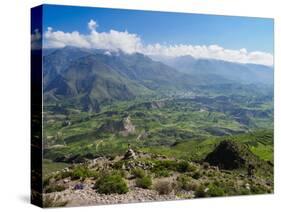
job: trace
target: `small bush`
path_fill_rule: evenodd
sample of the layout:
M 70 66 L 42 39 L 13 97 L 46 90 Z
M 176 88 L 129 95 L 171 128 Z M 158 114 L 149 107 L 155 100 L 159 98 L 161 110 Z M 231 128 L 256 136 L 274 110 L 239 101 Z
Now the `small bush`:
M 162 180 L 164 181 L 158 181 L 155 185 L 155 190 L 161 195 L 165 195 L 170 194 L 173 190 L 172 184 L 169 181 L 165 180 L 166 181 Z
M 88 167 L 84 166 L 77 166 L 72 170 L 74 171 L 70 172 L 70 176 L 72 180 L 76 180 L 82 178 L 82 180 L 86 178 L 87 178 L 91 177 L 96 178 L 98 177 L 98 173 L 95 171 L 90 170 Z
M 128 176 L 128 171 L 124 170 L 115 170 L 111 171 L 111 174 L 114 174 L 119 175 L 124 178 L 127 178 Z M 102 173 L 105 174 L 109 172 L 104 172 L 106 173 Z
M 201 173 L 199 171 L 195 172 L 192 176 L 192 178 L 197 180 L 201 177 Z
M 198 187 L 198 188 L 195 193 L 195 196 L 198 197 L 215 197 L 224 196 L 225 194 L 224 189 L 219 187 L 214 184 L 209 184 L 207 187 L 202 185 Z
M 66 171 L 68 172 L 60 172 L 53 177 L 57 180 L 58 180 L 66 178 L 71 176 L 72 172 L 70 171 Z
M 145 176 L 141 178 L 137 178 L 136 182 L 136 186 L 142 188 L 147 189 L 151 187 L 152 183 L 152 181 L 151 176 Z
M 122 179 L 121 175 L 112 173 L 108 173 L 101 176 L 97 181 L 95 186 L 97 190 L 98 193 L 109 194 L 115 193 L 122 194 L 126 193 L 128 192 L 128 188 L 127 184 L 123 178 Z
M 177 161 L 171 160 L 158 160 L 160 161 L 155 161 L 155 165 L 154 169 L 157 170 L 173 170 L 175 171 L 177 167 Z
M 206 175 L 211 178 L 212 177 L 216 176 L 215 175 L 215 173 L 211 171 L 208 171 Z
M 180 161 L 179 163 L 178 161 L 177 167 L 178 168 L 176 168 L 178 172 L 182 173 L 187 172 L 192 172 L 196 170 L 196 167 L 191 164 L 190 162 L 186 161 Z
M 188 176 L 184 175 L 181 175 L 178 177 L 177 178 L 178 187 L 186 190 L 188 182 L 190 181 L 190 178 Z
M 239 195 L 250 195 L 251 193 L 248 189 L 242 188 L 240 189 L 239 190 Z
M 45 193 L 59 192 L 65 190 L 66 189 L 65 186 L 61 185 L 53 184 L 54 185 L 49 185 L 45 187 Z
M 208 186 L 209 190 L 207 192 L 208 196 L 215 197 L 224 196 L 225 194 L 223 189 L 213 184 L 212 184 Z
M 199 186 L 195 192 L 195 196 L 200 198 L 201 197 L 207 197 L 207 193 L 205 189 L 207 188 L 203 186 Z
M 254 194 L 263 194 L 267 193 L 267 191 L 266 187 L 261 185 L 255 184 L 251 184 L 251 193 Z
M 169 177 L 171 174 L 171 172 L 165 169 L 159 170 L 161 169 L 158 169 L 154 171 L 155 175 L 155 177 Z
M 116 169 L 122 169 L 122 168 L 125 163 L 125 161 L 121 160 L 119 161 L 118 161 L 113 164 L 113 168 Z
M 124 170 L 120 170 L 119 172 L 122 177 L 124 178 L 128 178 L 129 172 Z
M 190 191 L 190 190 L 195 191 L 198 189 L 199 185 L 199 184 L 193 181 L 192 180 L 189 176 L 184 175 L 180 175 L 177 179 L 177 183 L 178 187 L 185 190 Z
M 134 168 L 136 169 L 133 169 L 131 173 L 132 173 L 132 175 L 136 178 L 141 178 L 145 177 L 145 171 L 143 169 L 139 168 Z

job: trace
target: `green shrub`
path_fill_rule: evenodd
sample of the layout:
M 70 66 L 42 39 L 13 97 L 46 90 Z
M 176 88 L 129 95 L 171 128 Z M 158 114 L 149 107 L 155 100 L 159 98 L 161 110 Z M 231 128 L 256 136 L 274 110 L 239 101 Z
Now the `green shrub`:
M 72 172 L 70 171 L 63 171 L 65 172 L 60 172 L 53 177 L 57 180 L 63 179 L 69 177 L 71 177 Z
M 182 173 L 187 172 L 192 172 L 196 170 L 196 167 L 191 164 L 190 162 L 186 161 L 181 161 L 177 163 L 177 168 L 176 168 L 178 172 Z
M 225 194 L 223 189 L 213 184 L 209 185 L 208 188 L 209 188 L 207 192 L 208 196 L 215 197 L 224 196 Z
M 241 195 L 250 195 L 251 193 L 248 189 L 244 188 L 240 188 L 238 191 L 238 194 Z
M 56 184 L 52 184 L 54 185 L 49 185 L 45 187 L 45 193 L 59 192 L 65 190 L 66 189 L 65 186 Z
M 155 176 L 156 177 L 167 177 L 171 176 L 171 172 L 166 169 L 156 169 L 158 170 L 154 170 Z
M 155 164 L 154 169 L 157 170 L 162 170 L 164 169 L 169 170 L 173 170 L 175 171 L 177 167 L 177 161 L 173 160 L 157 160 L 159 161 L 155 161 Z
M 76 180 L 81 178 L 83 179 L 93 177 L 93 178 L 97 178 L 98 176 L 98 172 L 91 170 L 87 167 L 85 166 L 77 166 L 70 172 L 70 176 L 72 180 Z
M 185 175 L 181 175 L 177 177 L 177 181 L 179 188 L 186 189 L 186 186 L 190 180 L 191 179 L 187 176 Z
M 109 173 L 119 175 L 124 178 L 127 178 L 128 176 L 128 171 L 120 169 L 121 170 L 113 170 Z M 104 171 L 104 172 L 99 174 L 99 175 L 108 174 L 109 172 L 108 171 Z
M 199 186 L 195 192 L 195 196 L 200 198 L 201 197 L 207 197 L 207 192 L 205 192 L 206 187 L 205 187 L 201 185 L 202 186 Z
M 142 188 L 147 189 L 151 187 L 152 183 L 152 181 L 151 176 L 147 175 L 149 176 L 146 176 L 139 178 L 136 179 L 136 186 Z
M 179 188 L 189 191 L 191 190 L 194 191 L 198 189 L 199 185 L 197 182 L 192 181 L 192 180 L 189 176 L 185 175 L 180 175 L 177 179 L 177 184 Z
M 129 172 L 125 170 L 119 170 L 118 173 L 124 178 L 128 178 Z
M 131 171 L 132 175 L 136 178 L 143 178 L 145 175 L 145 171 L 143 169 L 139 168 L 136 168 Z
M 215 175 L 215 173 L 211 171 L 208 171 L 206 175 L 211 178 L 212 177 L 216 176 Z
M 254 194 L 263 194 L 268 193 L 266 187 L 258 184 L 251 184 L 250 188 L 251 186 L 251 193 Z
M 170 194 L 173 190 L 173 188 L 172 183 L 166 180 L 164 180 L 156 182 L 155 186 L 154 187 L 157 192 L 161 195 L 165 195 Z
M 125 161 L 121 160 L 119 161 L 118 161 L 113 164 L 113 168 L 116 169 L 122 169 L 122 168 L 125 163 Z
M 214 197 L 225 196 L 225 192 L 224 189 L 214 184 L 209 184 L 207 187 L 202 185 L 198 187 L 198 188 L 195 192 L 195 196 L 198 197 Z
M 197 180 L 201 177 L 201 173 L 199 171 L 195 172 L 192 176 L 192 178 Z
M 95 185 L 96 188 L 98 193 L 110 194 L 114 193 L 123 194 L 128 192 L 128 187 L 126 182 L 121 176 L 121 175 L 113 173 L 108 173 L 101 176 L 100 177 L 97 181 Z

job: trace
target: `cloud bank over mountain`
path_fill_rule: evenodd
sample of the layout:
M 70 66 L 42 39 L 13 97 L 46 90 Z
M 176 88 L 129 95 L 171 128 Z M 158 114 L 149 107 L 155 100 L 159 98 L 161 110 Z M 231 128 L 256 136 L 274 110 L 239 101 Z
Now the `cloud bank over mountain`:
M 103 49 L 110 51 L 117 51 L 121 50 L 126 53 L 130 54 L 138 52 L 149 56 L 168 57 L 176 57 L 190 55 L 196 58 L 205 58 L 222 60 L 241 63 L 251 63 L 272 66 L 273 64 L 273 55 L 269 53 L 260 51 L 247 51 L 247 49 L 243 48 L 237 50 L 227 49 L 215 44 L 211 45 L 194 45 L 184 44 L 170 45 L 157 43 L 151 44 L 144 44 L 139 35 L 125 31 L 119 31 L 111 29 L 107 32 L 97 32 L 98 24 L 95 20 L 90 20 L 88 24 L 89 32 L 88 34 L 82 34 L 78 31 L 68 32 L 53 29 L 52 27 L 48 27 L 43 36 L 43 48 L 62 48 L 66 46 L 72 46 L 84 48 Z

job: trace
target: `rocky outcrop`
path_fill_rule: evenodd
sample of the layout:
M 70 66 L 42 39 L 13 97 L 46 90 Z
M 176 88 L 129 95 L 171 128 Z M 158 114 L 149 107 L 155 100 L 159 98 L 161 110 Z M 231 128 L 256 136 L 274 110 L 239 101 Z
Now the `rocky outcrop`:
M 208 154 L 204 161 L 209 163 L 210 165 L 217 166 L 221 169 L 226 169 L 230 170 L 242 168 L 247 168 L 250 166 L 257 167 L 255 166 L 259 166 L 264 163 L 263 162 L 249 150 L 247 146 L 243 144 L 237 142 L 226 140 L 220 143 L 214 150 L 214 151 Z
M 130 116 L 128 116 L 122 120 L 109 120 L 104 123 L 98 130 L 100 132 L 104 132 L 119 133 L 124 136 L 129 136 L 127 135 L 134 134 L 135 132 L 135 127 L 132 122 Z
M 160 100 L 158 101 L 145 102 L 138 104 L 134 105 L 128 108 L 128 110 L 141 109 L 157 109 L 162 108 L 166 106 L 166 101 L 162 100 L 160 102 Z
M 137 158 L 137 156 L 133 149 L 129 148 L 128 149 L 124 156 L 124 160 L 135 159 Z
M 120 133 L 124 136 L 128 136 L 130 134 L 134 134 L 135 132 L 135 127 L 132 122 L 130 118 L 130 116 L 126 117 L 123 121 L 123 129 Z
M 118 132 L 124 130 L 124 128 L 123 121 L 117 120 L 118 121 L 114 120 L 109 120 L 107 121 L 103 124 L 101 126 L 98 130 L 98 132 L 112 132 L 110 133 Z

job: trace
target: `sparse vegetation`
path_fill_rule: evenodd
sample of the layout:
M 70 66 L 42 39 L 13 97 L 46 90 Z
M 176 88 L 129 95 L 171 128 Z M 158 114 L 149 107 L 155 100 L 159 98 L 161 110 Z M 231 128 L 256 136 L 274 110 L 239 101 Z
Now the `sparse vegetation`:
M 193 180 L 190 176 L 184 175 L 180 175 L 177 179 L 177 181 L 178 187 L 187 191 L 196 191 L 198 189 L 199 185 L 199 183 Z
M 166 169 L 158 169 L 154 170 L 155 177 L 168 177 L 172 174 L 171 171 L 170 171 Z
M 192 174 L 192 178 L 198 180 L 201 176 L 201 175 L 200 171 L 196 171 L 196 172 Z
M 98 173 L 95 171 L 91 170 L 86 166 L 79 166 L 81 165 L 74 167 L 74 169 L 70 172 L 69 173 L 72 180 L 82 179 L 83 181 L 86 178 L 91 178 L 89 177 L 96 178 L 98 177 Z
M 172 182 L 170 182 L 166 180 L 160 180 L 156 182 L 154 186 L 155 190 L 161 195 L 166 195 L 170 194 L 173 190 Z
M 136 178 L 142 178 L 146 176 L 144 175 L 146 175 L 144 170 L 140 168 L 136 168 L 132 170 L 132 175 Z
M 128 192 L 128 190 L 129 190 L 126 182 L 120 175 L 112 173 L 108 173 L 101 176 L 100 177 L 96 182 L 95 187 L 99 193 L 108 194 L 116 193 L 119 194 L 123 194 Z
M 212 197 L 216 197 L 223 196 L 225 195 L 224 190 L 218 186 L 214 184 L 212 184 L 208 186 L 208 188 L 207 195 Z
M 177 171 L 182 173 L 185 172 L 192 172 L 196 170 L 196 167 L 192 165 L 191 164 L 190 162 L 186 161 L 182 161 L 178 163 L 177 166 Z
M 199 198 L 205 197 L 209 196 L 207 194 L 207 188 L 205 186 L 201 185 L 200 185 L 195 192 L 195 196 Z
M 64 190 L 66 189 L 65 186 L 56 184 L 52 184 L 45 187 L 45 193 L 59 192 Z
M 152 186 L 152 180 L 150 175 L 148 175 L 146 176 L 140 177 L 136 179 L 136 186 L 141 188 L 148 189 Z

